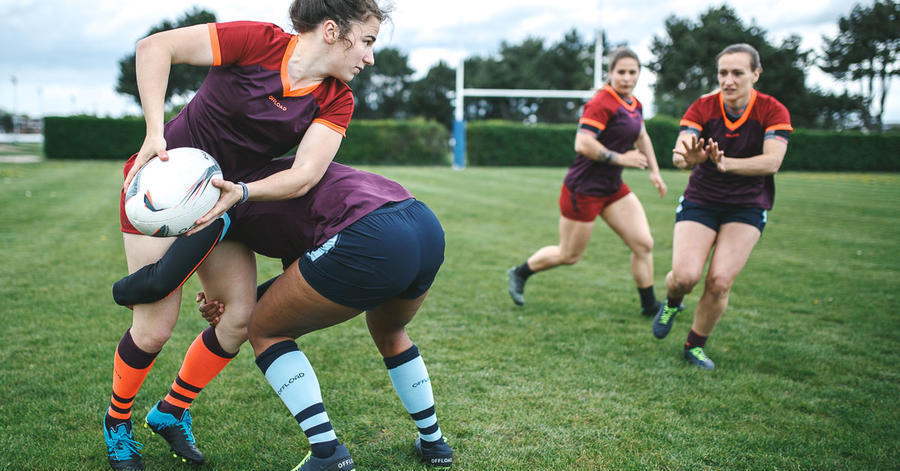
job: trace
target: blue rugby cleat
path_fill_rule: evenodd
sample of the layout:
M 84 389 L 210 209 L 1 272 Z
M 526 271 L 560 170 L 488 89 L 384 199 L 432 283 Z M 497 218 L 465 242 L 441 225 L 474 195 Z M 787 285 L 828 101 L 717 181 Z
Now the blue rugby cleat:
M 185 410 L 180 420 L 172 415 L 158 410 L 158 402 L 147 415 L 145 426 L 166 440 L 174 457 L 180 458 L 182 462 L 198 465 L 205 463 L 205 457 L 195 445 L 195 438 L 192 432 L 192 420 L 189 410 Z
M 107 427 L 104 420 L 104 433 L 108 456 L 109 463 L 113 470 L 122 471 L 142 471 L 144 468 L 139 450 L 143 449 L 143 445 L 133 439 L 132 427 L 130 421 L 119 424 L 113 428 Z

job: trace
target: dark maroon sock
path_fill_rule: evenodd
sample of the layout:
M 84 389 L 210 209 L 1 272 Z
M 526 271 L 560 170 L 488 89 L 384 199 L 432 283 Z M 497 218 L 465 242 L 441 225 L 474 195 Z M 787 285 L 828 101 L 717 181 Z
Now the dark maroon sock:
M 708 339 L 708 336 L 702 336 L 696 333 L 691 329 L 687 338 L 685 346 L 686 349 L 689 349 L 697 347 L 704 348 L 705 344 Z
M 670 297 L 667 297 L 667 303 L 668 307 L 673 307 L 671 308 L 679 307 L 683 301 L 683 297 L 674 298 Z

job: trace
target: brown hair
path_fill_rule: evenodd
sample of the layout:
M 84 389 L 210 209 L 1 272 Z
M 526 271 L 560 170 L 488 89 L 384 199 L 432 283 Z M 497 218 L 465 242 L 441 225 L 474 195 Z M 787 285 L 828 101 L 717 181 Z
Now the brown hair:
M 749 55 L 751 59 L 751 70 L 762 69 L 759 53 L 754 47 L 746 43 L 739 43 L 737 44 L 733 44 L 728 46 L 719 53 L 716 57 L 716 63 L 724 54 L 745 53 Z
M 623 58 L 631 58 L 637 61 L 639 69 L 641 67 L 639 59 L 637 55 L 634 51 L 627 47 L 618 47 L 614 49 L 609 53 L 608 58 L 608 69 L 609 73 L 612 73 L 618 61 Z
M 289 9 L 289 14 L 294 30 L 299 33 L 305 33 L 313 30 L 324 21 L 330 19 L 337 23 L 339 31 L 339 38 L 345 40 L 347 34 L 351 29 L 352 23 L 364 23 L 372 17 L 377 18 L 381 23 L 389 18 L 389 7 L 383 8 L 379 6 L 375 0 L 294 0 Z

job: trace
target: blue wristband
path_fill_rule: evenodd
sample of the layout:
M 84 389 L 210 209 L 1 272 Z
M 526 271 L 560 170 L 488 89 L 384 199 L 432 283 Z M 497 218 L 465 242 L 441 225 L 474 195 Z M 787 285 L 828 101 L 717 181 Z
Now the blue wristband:
M 247 185 L 243 182 L 237 182 L 237 184 L 241 186 L 243 191 L 243 193 L 242 197 L 238 203 L 236 204 L 241 204 L 246 202 L 249 198 L 249 191 Z

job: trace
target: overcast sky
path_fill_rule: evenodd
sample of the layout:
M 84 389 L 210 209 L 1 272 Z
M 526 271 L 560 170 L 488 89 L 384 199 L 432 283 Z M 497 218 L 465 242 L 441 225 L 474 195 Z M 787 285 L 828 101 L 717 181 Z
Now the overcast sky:
M 33 116 L 87 113 L 115 116 L 140 113 L 130 98 L 115 93 L 119 60 L 133 51 L 135 42 L 153 26 L 165 19 L 173 20 L 194 4 L 217 13 L 218 21 L 249 20 L 273 22 L 290 31 L 287 15 L 288 0 L 199 0 L 193 3 L 173 0 L 4 0 L 0 5 L 0 108 Z M 651 57 L 648 49 L 653 37 L 664 35 L 664 20 L 672 15 L 696 20 L 701 12 L 724 2 L 707 0 L 638 0 L 634 1 L 560 0 L 456 0 L 447 3 L 430 0 L 393 0 L 392 22 L 382 28 L 376 47 L 396 47 L 409 54 L 411 65 L 423 74 L 435 62 L 442 59 L 455 66 L 461 56 L 489 54 L 498 51 L 501 40 L 517 44 L 528 36 L 545 38 L 548 45 L 559 40 L 564 33 L 575 27 L 583 37 L 593 37 L 597 28 L 602 26 L 611 42 L 627 42 L 646 63 Z M 849 13 L 852 4 L 846 0 L 821 0 L 814 2 L 794 2 L 782 0 L 732 0 L 726 1 L 748 25 L 753 22 L 767 31 L 769 41 L 778 44 L 791 33 L 803 37 L 803 48 L 821 51 L 821 35 L 835 36 L 838 18 Z M 645 71 L 634 94 L 645 104 L 645 114 L 652 117 L 652 74 Z M 900 122 L 900 88 L 894 86 L 885 114 L 886 122 Z M 842 87 L 814 68 L 808 74 L 809 84 L 837 90 Z

